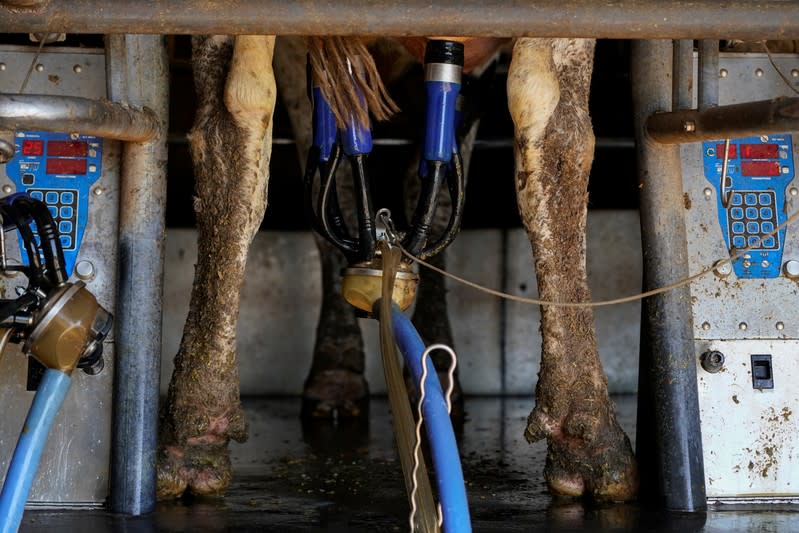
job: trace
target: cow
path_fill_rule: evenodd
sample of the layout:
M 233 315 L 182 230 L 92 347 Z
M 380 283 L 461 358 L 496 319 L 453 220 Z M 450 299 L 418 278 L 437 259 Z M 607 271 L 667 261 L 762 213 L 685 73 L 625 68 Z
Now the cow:
M 190 139 L 196 179 L 195 202 L 199 253 L 189 312 L 162 416 L 158 472 L 159 498 L 175 497 L 187 490 L 200 494 L 222 493 L 232 478 L 227 442 L 246 439 L 246 424 L 239 400 L 235 348 L 235 334 L 239 295 L 248 248 L 266 208 L 272 120 L 277 91 L 276 76 L 297 75 L 297 64 L 306 65 L 303 53 L 274 62 L 275 36 L 202 36 L 193 38 L 193 65 L 198 108 Z M 587 180 L 593 156 L 594 137 L 588 112 L 588 95 L 593 63 L 594 40 L 520 38 L 514 43 L 508 81 L 509 110 L 514 124 L 517 204 L 536 259 L 537 280 L 540 296 L 549 301 L 584 302 L 590 300 L 585 262 Z M 530 442 L 547 439 L 548 452 L 544 475 L 552 494 L 587 497 L 600 501 L 633 499 L 637 491 L 637 469 L 630 442 L 617 422 L 597 350 L 591 309 L 544 306 L 542 310 L 542 357 L 535 404 L 524 433 Z M 361 367 L 346 366 L 362 348 L 352 343 L 354 322 L 320 321 L 315 354 L 328 354 L 321 363 L 315 360 L 304 395 L 311 411 L 330 412 L 330 398 L 339 395 L 346 400 L 333 400 L 334 408 L 356 414 L 367 391 Z M 482 50 L 495 46 L 480 39 L 466 42 L 466 63 L 482 61 Z M 298 100 L 287 104 L 297 129 L 298 120 L 309 120 Z M 424 40 L 406 39 L 404 43 L 413 54 L 424 48 Z M 337 276 L 339 263 L 323 265 L 323 276 Z M 345 305 L 332 295 L 322 309 Z M 313 38 L 308 43 L 328 43 L 324 38 Z M 373 60 L 358 48 L 362 61 Z M 370 100 L 370 112 L 380 114 Z

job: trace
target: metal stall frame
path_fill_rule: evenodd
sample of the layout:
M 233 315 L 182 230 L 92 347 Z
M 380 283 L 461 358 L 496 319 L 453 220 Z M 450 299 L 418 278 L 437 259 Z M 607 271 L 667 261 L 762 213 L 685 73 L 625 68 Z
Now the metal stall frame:
M 725 39 L 733 36 L 739 40 L 799 38 L 799 3 L 782 0 L 763 0 L 756 2 L 745 0 L 617 0 L 613 2 L 586 0 L 408 0 L 401 2 L 388 0 L 321 2 L 313 0 L 237 0 L 234 10 L 227 1 L 164 0 L 143 2 L 136 0 L 6 0 L 0 4 L 28 4 L 26 9 L 0 9 L 0 32 L 125 34 L 129 33 L 174 34 L 219 33 L 223 34 L 407 36 L 411 35 L 577 37 L 628 39 Z
M 680 60 L 672 81 L 672 56 L 685 57 L 693 39 L 799 39 L 799 3 L 776 0 L 753 2 L 745 0 L 618 0 L 610 3 L 585 0 L 418 0 L 373 0 L 366 6 L 358 0 L 324 3 L 311 0 L 239 0 L 234 11 L 226 1 L 161 0 L 153 3 L 134 0 L 0 0 L 0 31 L 8 33 L 93 33 L 113 35 L 108 46 L 109 94 L 112 99 L 154 109 L 160 123 L 158 135 L 148 142 L 127 143 L 124 154 L 120 222 L 120 278 L 117 339 L 118 357 L 112 484 L 112 510 L 137 515 L 154 507 L 156 419 L 163 269 L 166 137 L 166 62 L 161 38 L 130 34 L 199 34 L 392 35 L 515 36 L 635 39 L 682 39 L 673 53 L 672 41 L 638 42 L 634 48 L 636 123 L 643 189 L 641 197 L 646 280 L 649 286 L 663 285 L 687 274 L 684 219 L 680 207 L 679 155 L 677 146 L 656 146 L 643 127 L 650 112 L 671 110 L 672 83 L 684 95 L 684 64 Z M 652 353 L 642 359 L 641 385 L 654 384 L 651 407 L 657 407 L 656 436 L 660 460 L 638 440 L 639 455 L 656 461 L 655 482 L 666 508 L 696 511 L 706 507 L 691 326 L 690 293 L 685 288 L 654 298 L 644 305 L 644 332 Z

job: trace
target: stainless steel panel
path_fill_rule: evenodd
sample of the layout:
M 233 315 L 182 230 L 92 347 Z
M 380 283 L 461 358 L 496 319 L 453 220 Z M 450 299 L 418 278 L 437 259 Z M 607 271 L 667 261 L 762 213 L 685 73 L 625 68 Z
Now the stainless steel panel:
M 799 497 L 799 449 L 795 437 L 799 429 L 794 415 L 799 407 L 799 396 L 795 384 L 799 376 L 799 309 L 796 304 L 799 287 L 796 282 L 783 276 L 771 279 L 738 279 L 734 272 L 723 279 L 712 273 L 691 285 L 699 394 L 707 494 L 710 502 L 796 501 Z M 715 191 L 703 175 L 701 143 L 682 145 L 683 174 L 690 271 L 696 272 L 729 255 L 719 226 Z M 779 76 L 765 54 L 720 54 L 719 105 L 732 104 L 792 95 L 792 91 Z M 751 354 L 771 354 L 774 375 L 774 389 L 753 389 Z M 701 353 L 716 349 L 725 355 L 724 368 L 715 374 L 703 370 L 700 363 Z M 775 62 L 795 87 L 799 87 L 799 77 L 792 77 L 791 72 L 799 68 L 799 56 L 774 54 Z M 783 262 L 799 258 L 799 226 L 787 228 Z M 786 194 L 788 216 L 799 208 L 799 189 L 795 194 Z M 794 162 L 799 152 L 798 135 L 794 133 Z M 799 185 L 795 180 L 788 185 L 788 192 Z
M 709 500 L 737 497 L 754 498 L 759 497 L 782 498 L 799 495 L 799 443 L 795 440 L 799 430 L 799 390 L 795 385 L 799 380 L 799 341 L 774 341 L 751 340 L 721 341 L 715 340 L 697 342 L 697 369 L 705 469 L 707 477 L 706 486 Z M 774 380 L 774 389 L 753 389 L 751 354 L 771 354 Z M 721 371 L 714 373 L 705 372 L 698 362 L 701 354 L 708 350 L 717 350 L 724 354 L 725 362 Z
M 73 385 L 55 422 L 29 497 L 29 505 L 40 507 L 90 507 L 102 505 L 108 494 L 111 424 L 111 399 L 114 369 L 114 340 L 112 332 L 104 343 L 105 368 L 101 374 L 92 377 L 76 370 L 73 374 Z M 104 140 L 102 177 L 94 185 L 86 231 L 77 261 L 90 261 L 95 271 L 94 278 L 85 281 L 88 289 L 94 293 L 101 305 L 114 312 L 117 270 L 117 240 L 120 143 Z M 44 66 L 42 73 L 34 69 L 26 92 L 102 98 L 106 96 L 104 51 L 100 50 L 46 49 L 36 62 Z M 25 390 L 27 363 L 16 344 L 3 352 L 0 364 L 0 402 L 5 410 L 0 422 L 0 471 L 4 477 L 18 436 L 34 394 Z M 6 70 L 0 70 L 0 92 L 16 92 L 35 53 L 35 48 L 3 47 L 0 51 L 0 62 L 6 63 Z M 12 297 L 14 286 L 27 284 L 21 275 L 17 278 L 0 278 L 0 287 L 5 297 Z M 17 237 L 8 239 L 9 256 L 19 261 Z M 4 195 L 14 187 L 1 168 L 0 183 Z

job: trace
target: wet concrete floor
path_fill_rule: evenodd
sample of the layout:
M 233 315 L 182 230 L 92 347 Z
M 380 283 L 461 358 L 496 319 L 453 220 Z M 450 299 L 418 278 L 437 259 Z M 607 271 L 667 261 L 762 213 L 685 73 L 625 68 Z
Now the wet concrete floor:
M 125 517 L 98 510 L 26 511 L 20 531 L 152 532 L 215 531 L 407 531 L 408 510 L 387 402 L 380 397 L 372 400 L 368 424 L 332 423 L 303 424 L 299 418 L 299 400 L 295 398 L 250 398 L 243 401 L 250 424 L 250 439 L 247 443 L 231 445 L 235 479 L 225 498 L 160 503 L 154 513 L 140 517 Z M 707 532 L 745 531 L 799 532 L 799 506 L 712 509 L 706 513 L 669 513 L 644 509 L 636 505 L 587 506 L 579 502 L 553 500 L 547 493 L 542 477 L 545 455 L 545 444 L 528 445 L 522 435 L 532 400 L 519 398 L 467 398 L 467 419 L 459 442 L 474 531 L 618 531 Z M 632 396 L 614 397 L 620 422 L 630 437 L 634 437 L 636 399 Z

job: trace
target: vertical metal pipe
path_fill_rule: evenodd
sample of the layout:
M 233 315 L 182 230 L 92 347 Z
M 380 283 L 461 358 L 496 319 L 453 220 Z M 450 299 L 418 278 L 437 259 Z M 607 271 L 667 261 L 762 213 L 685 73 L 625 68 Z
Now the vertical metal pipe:
M 673 95 L 674 109 L 677 110 L 689 109 L 693 108 L 693 62 L 694 40 L 675 40 L 673 44 L 674 45 L 673 56 L 674 74 L 673 79 Z
M 715 40 L 700 40 L 699 45 L 698 95 L 698 105 L 699 109 L 717 106 L 719 99 L 719 41 Z
M 159 117 L 161 130 L 154 140 L 144 143 L 128 143 L 124 146 L 120 189 L 119 280 L 117 312 L 115 379 L 111 477 L 111 508 L 113 512 L 135 515 L 151 512 L 155 505 L 156 483 L 157 414 L 158 410 L 163 281 L 165 208 L 166 200 L 166 149 L 168 97 L 168 68 L 163 35 L 117 35 L 108 37 L 109 98 L 133 105 L 150 107 Z
M 640 368 L 639 421 L 644 429 L 649 421 L 649 433 L 642 429 L 638 434 L 637 449 L 642 460 L 650 459 L 653 465 L 644 465 L 642 474 L 651 473 L 652 479 L 642 478 L 642 486 L 655 484 L 658 488 L 659 505 L 671 510 L 696 511 L 706 507 L 692 319 L 689 287 L 683 287 L 643 301 L 644 337 Z M 689 275 L 679 147 L 656 145 L 644 132 L 645 119 L 653 112 L 672 110 L 673 49 L 671 41 L 635 41 L 632 50 L 632 73 L 639 174 L 645 289 L 664 286 Z

